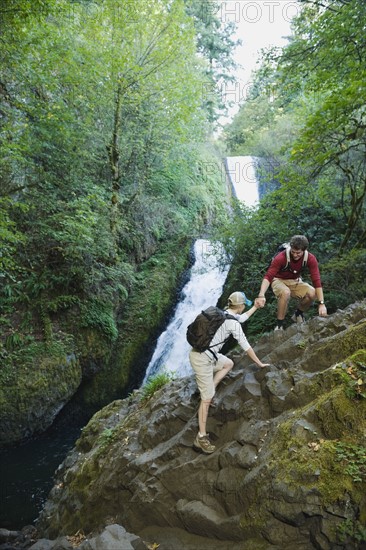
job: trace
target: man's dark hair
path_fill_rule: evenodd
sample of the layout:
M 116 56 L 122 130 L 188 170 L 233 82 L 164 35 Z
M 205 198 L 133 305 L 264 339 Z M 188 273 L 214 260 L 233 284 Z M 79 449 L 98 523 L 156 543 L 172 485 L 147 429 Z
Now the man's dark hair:
M 290 247 L 296 250 L 305 250 L 308 248 L 309 244 L 308 239 L 303 235 L 295 235 L 291 237 L 290 243 Z

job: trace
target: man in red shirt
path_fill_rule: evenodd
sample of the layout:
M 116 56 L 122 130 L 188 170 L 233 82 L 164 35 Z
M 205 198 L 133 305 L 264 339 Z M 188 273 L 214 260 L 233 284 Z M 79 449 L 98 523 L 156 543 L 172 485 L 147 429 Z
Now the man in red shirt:
M 323 291 L 321 281 L 317 259 L 314 255 L 307 251 L 309 243 L 306 237 L 302 235 L 294 235 L 290 241 L 290 245 L 289 256 L 286 256 L 286 250 L 282 251 L 274 257 L 263 279 L 258 296 L 255 301 L 256 307 L 264 307 L 266 302 L 265 294 L 270 285 L 278 301 L 277 310 L 277 325 L 274 330 L 283 330 L 283 324 L 288 307 L 289 301 L 291 297 L 298 299 L 298 307 L 291 319 L 298 323 L 305 322 L 304 314 L 310 307 L 316 298 L 318 302 L 318 314 L 323 317 L 327 316 L 327 310 L 324 301 Z M 313 286 L 302 281 L 301 276 L 301 271 L 303 267 L 304 254 L 307 254 L 307 265 Z

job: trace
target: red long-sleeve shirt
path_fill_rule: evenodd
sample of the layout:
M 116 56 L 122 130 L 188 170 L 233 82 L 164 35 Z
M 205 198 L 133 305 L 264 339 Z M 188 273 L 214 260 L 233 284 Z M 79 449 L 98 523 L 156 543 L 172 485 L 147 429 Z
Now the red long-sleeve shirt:
M 280 271 L 286 264 L 286 251 L 283 251 L 276 255 L 266 273 L 264 277 L 266 279 L 271 283 L 274 277 L 282 279 L 296 279 L 300 277 L 303 260 L 303 256 L 296 261 L 295 261 L 290 257 L 290 261 L 289 266 L 292 270 Z M 307 267 L 309 270 L 312 283 L 315 289 L 322 287 L 317 258 L 309 252 L 308 254 Z

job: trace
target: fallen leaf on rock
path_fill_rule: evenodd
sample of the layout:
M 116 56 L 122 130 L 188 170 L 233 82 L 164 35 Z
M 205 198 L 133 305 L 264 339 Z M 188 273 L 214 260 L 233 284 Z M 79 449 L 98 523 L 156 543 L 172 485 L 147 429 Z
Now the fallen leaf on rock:
M 83 532 L 84 531 L 78 530 L 74 535 L 66 537 L 68 541 L 72 544 L 73 547 L 76 547 L 80 545 L 86 538 Z

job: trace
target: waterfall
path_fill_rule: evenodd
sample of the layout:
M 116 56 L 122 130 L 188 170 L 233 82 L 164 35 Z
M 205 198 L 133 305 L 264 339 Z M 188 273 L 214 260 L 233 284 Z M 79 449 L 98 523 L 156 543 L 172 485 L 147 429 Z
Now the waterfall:
M 165 331 L 161 334 L 150 362 L 147 368 L 143 384 L 147 382 L 149 378 L 163 371 L 173 373 L 177 378 L 193 374 L 188 357 L 190 347 L 186 340 L 186 332 L 188 324 L 193 321 L 196 315 L 203 309 L 216 304 L 222 293 L 222 289 L 225 282 L 230 265 L 219 266 L 219 258 L 224 256 L 221 251 L 214 251 L 211 243 L 207 240 L 200 239 L 195 242 L 194 251 L 195 261 L 191 271 L 189 281 L 182 290 L 182 297 L 173 314 L 172 319 Z M 238 200 L 249 206 L 255 206 L 259 200 L 258 188 L 255 170 L 257 158 L 248 156 L 226 157 L 226 171 L 233 187 L 233 191 Z
M 259 201 L 259 196 L 256 172 L 257 161 L 256 157 L 246 156 L 238 156 L 234 157 L 226 157 L 226 165 L 227 173 L 232 184 L 234 194 L 238 200 L 249 206 L 256 206 Z
M 219 260 L 222 251 L 214 251 L 212 245 L 208 240 L 198 239 L 194 246 L 194 252 L 195 262 L 191 269 L 189 281 L 182 290 L 182 298 L 176 308 L 171 321 L 165 331 L 160 335 L 153 355 L 147 369 L 143 384 L 151 377 L 164 370 L 180 377 L 192 374 L 188 356 L 190 347 L 186 339 L 187 326 L 201 310 L 216 304 L 222 292 L 229 268 L 229 264 L 221 266 Z

